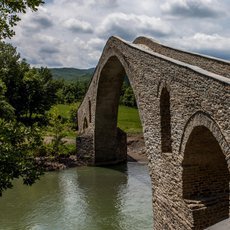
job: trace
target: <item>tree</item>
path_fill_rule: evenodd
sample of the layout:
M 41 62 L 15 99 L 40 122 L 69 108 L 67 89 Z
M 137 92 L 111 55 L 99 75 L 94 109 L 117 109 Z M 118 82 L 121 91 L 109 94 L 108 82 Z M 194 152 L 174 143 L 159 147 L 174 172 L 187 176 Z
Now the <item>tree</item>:
M 5 84 L 1 81 L 1 78 L 0 80 L 0 117 L 6 119 L 6 120 L 10 120 L 14 118 L 14 109 L 7 101 L 4 94 L 5 94 L 6 88 Z
M 1 11 L 0 18 L 0 40 L 4 38 L 11 38 L 15 33 L 13 29 L 13 27 L 17 25 L 18 21 L 20 21 L 20 17 L 19 14 L 22 13 L 26 13 L 29 7 L 32 11 L 36 11 L 37 10 L 39 5 L 43 4 L 45 2 L 42 0 L 1 0 L 0 5 L 0 13 Z
M 42 68 L 38 69 L 33 68 L 26 72 L 23 79 L 23 88 L 24 88 L 23 92 L 20 92 L 24 95 L 23 97 L 25 102 L 25 106 L 24 111 L 20 113 L 22 114 L 26 114 L 30 119 L 32 116 L 32 114 L 39 114 L 44 115 L 44 113 L 50 109 L 52 105 L 56 103 L 57 99 L 57 95 L 56 94 L 59 87 L 59 84 L 55 81 L 53 80 L 51 72 L 46 68 Z
M 25 104 L 23 100 L 24 100 L 24 96 L 20 94 L 23 90 L 23 85 L 22 83 L 24 75 L 30 68 L 28 64 L 23 60 L 20 59 L 20 55 L 21 54 L 17 53 L 16 48 L 9 44 L 0 41 L 0 78 L 4 83 L 6 87 L 5 94 L 5 96 L 9 104 L 15 109 L 15 113 L 18 118 L 20 115 L 20 111 L 23 111 Z
M 46 68 L 35 69 L 30 67 L 30 65 L 26 63 L 26 61 L 20 58 L 20 54 L 18 54 L 16 48 L 9 44 L 0 41 L 0 78 L 6 87 L 5 96 L 9 104 L 14 108 L 15 114 L 18 120 L 24 116 L 31 118 L 33 114 L 43 114 L 50 109 L 53 104 L 56 103 L 57 98 L 56 94 L 60 84 L 53 80 L 51 72 Z
M 30 71 L 30 66 L 25 61 L 20 59 L 20 55 L 16 52 L 16 48 L 1 41 L 4 38 L 11 38 L 14 34 L 13 28 L 20 19 L 19 14 L 22 13 L 26 13 L 27 9 L 29 8 L 36 11 L 38 6 L 42 4 L 43 0 L 0 0 L 0 128 L 0 197 L 3 191 L 12 187 L 12 181 L 16 178 L 22 177 L 24 184 L 31 185 L 37 180 L 42 173 L 41 169 L 33 158 L 33 153 L 39 150 L 42 143 L 41 135 L 36 127 L 27 127 L 21 123 L 16 121 L 14 114 L 19 115 L 24 108 L 25 104 L 22 101 L 26 99 L 19 93 L 24 91 L 24 77 L 26 72 Z
M 16 178 L 22 177 L 24 184 L 29 185 L 33 184 L 39 177 L 42 173 L 41 167 L 38 165 L 33 157 L 34 152 L 39 150 L 42 143 L 42 139 L 37 129 L 33 127 L 26 127 L 22 124 L 18 122 L 12 121 L 8 121 L 0 118 L 0 155 L 0 197 L 3 191 L 9 188 L 12 188 L 12 181 Z

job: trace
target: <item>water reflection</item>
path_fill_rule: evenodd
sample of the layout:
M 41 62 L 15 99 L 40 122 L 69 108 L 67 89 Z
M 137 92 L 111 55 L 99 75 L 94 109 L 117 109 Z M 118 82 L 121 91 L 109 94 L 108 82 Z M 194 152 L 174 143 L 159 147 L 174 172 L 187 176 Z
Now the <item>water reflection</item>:
M 127 165 L 122 165 L 111 168 L 93 167 L 95 168 L 86 168 L 82 169 L 78 176 L 78 180 L 79 186 L 84 192 L 86 200 L 88 207 L 88 211 L 87 216 L 90 217 L 87 225 L 89 229 L 98 229 L 102 230 L 107 229 L 115 230 L 122 229 L 119 225 L 120 225 L 120 221 L 119 214 L 121 212 L 122 208 L 121 196 L 120 191 L 123 191 L 123 187 L 126 187 L 128 179 L 127 170 Z
M 148 230 L 152 229 L 152 220 L 151 187 L 150 180 L 146 166 L 140 165 L 137 163 L 130 163 L 126 166 L 117 166 L 112 168 L 92 167 L 86 167 L 78 168 L 56 172 L 48 173 L 37 183 L 31 187 L 22 186 L 17 180 L 15 183 L 14 189 L 6 191 L 0 199 L 0 230 L 22 230 L 26 229 L 41 230 L 57 230 L 61 229 L 70 230 L 74 229 L 81 230 L 128 230 L 132 229 L 136 230 L 143 229 Z

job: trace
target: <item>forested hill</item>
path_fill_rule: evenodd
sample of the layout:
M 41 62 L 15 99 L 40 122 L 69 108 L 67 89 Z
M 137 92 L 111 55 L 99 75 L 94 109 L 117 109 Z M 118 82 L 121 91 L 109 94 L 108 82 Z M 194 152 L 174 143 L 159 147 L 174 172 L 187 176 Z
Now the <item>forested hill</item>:
M 52 74 L 55 80 L 56 79 L 63 79 L 67 81 L 88 81 L 90 80 L 95 69 L 95 68 L 84 69 L 68 68 L 50 68 Z

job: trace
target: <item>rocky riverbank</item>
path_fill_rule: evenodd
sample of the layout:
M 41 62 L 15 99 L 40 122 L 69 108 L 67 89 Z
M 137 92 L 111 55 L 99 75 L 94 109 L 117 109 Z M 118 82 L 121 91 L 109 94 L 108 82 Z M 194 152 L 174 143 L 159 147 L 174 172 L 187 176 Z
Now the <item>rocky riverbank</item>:
M 127 160 L 133 162 L 147 163 L 148 161 L 145 148 L 144 139 L 142 134 L 133 134 L 127 136 Z
M 88 165 L 84 162 L 79 160 L 76 155 L 71 155 L 67 156 L 48 157 L 44 157 L 36 158 L 37 162 L 44 167 L 45 171 L 51 171 L 62 170 L 68 168 L 80 166 L 84 166 Z M 130 162 L 134 162 L 147 163 L 148 161 L 146 154 L 143 136 L 140 134 L 131 134 L 133 135 L 128 135 L 127 140 L 127 160 Z

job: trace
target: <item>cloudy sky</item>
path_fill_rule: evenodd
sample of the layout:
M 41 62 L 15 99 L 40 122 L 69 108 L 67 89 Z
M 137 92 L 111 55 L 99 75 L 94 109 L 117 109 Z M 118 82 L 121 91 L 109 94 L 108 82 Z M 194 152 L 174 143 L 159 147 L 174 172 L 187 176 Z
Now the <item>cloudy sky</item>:
M 146 36 L 151 37 L 167 45 L 192 51 L 206 54 L 230 60 L 230 7 L 229 0 L 130 0 L 46 0 L 45 4 L 39 8 L 38 12 L 29 12 L 23 16 L 21 21 L 16 28 L 16 35 L 10 41 L 13 45 L 17 46 L 21 56 L 34 66 L 63 67 L 87 68 L 96 66 L 97 63 L 107 39 L 112 35 L 116 35 L 129 41 L 133 41 L 137 36 Z

